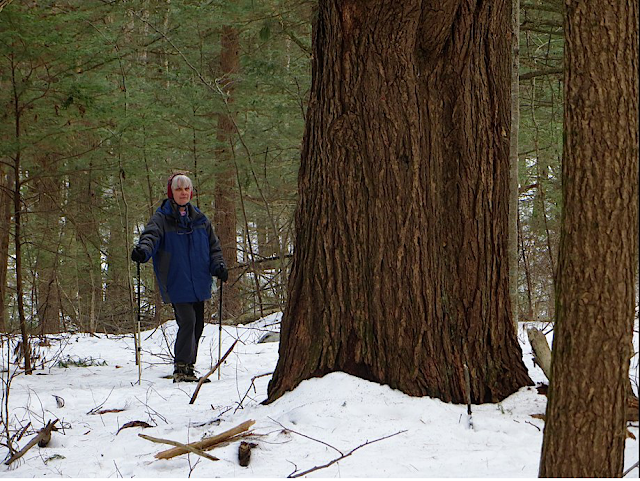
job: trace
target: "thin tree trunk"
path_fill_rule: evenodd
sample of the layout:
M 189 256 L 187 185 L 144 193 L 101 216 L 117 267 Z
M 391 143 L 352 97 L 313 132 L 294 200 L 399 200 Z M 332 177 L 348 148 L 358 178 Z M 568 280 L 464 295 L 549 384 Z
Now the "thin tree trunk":
M 221 242 L 223 256 L 228 267 L 233 268 L 237 263 L 237 235 L 236 228 L 237 224 L 236 205 L 237 197 L 236 174 L 231 143 L 234 142 L 235 132 L 233 121 L 226 112 L 219 113 L 217 139 L 221 147 L 217 150 L 217 156 L 223 171 L 216 177 L 215 204 L 216 233 Z M 239 39 L 237 30 L 229 26 L 223 26 L 221 36 L 220 68 L 225 84 L 221 88 L 227 97 L 226 101 L 229 106 L 233 101 L 234 86 L 239 68 Z M 241 314 L 241 306 L 239 291 L 233 284 L 237 278 L 231 275 L 229 284 L 225 290 L 224 305 L 224 311 L 231 317 Z
M 551 290 L 548 296 L 549 301 L 547 311 L 549 320 L 553 317 L 555 308 L 554 301 L 556 294 L 556 261 L 555 261 L 548 220 L 546 195 L 544 187 L 545 183 L 548 179 L 548 165 L 541 165 L 543 158 L 540 148 L 539 143 L 541 135 L 534 105 L 537 103 L 535 82 L 534 78 L 531 83 L 531 118 L 534 129 L 535 164 L 536 174 L 536 193 L 534 203 L 534 209 L 537 209 L 539 218 L 536 223 L 536 232 L 544 228 L 544 235 L 545 245 L 541 250 L 545 252 L 548 259 L 548 267 L 544 277 L 551 280 L 550 285 L 545 280 L 545 287 L 550 286 Z M 537 246 L 539 236 L 536 235 L 534 242 Z M 545 263 L 540 263 L 541 267 Z
M 412 395 L 425 395 L 460 403 L 466 402 L 463 364 L 469 364 L 473 402 L 498 401 L 530 382 L 512 322 L 508 283 L 509 147 L 509 113 L 511 0 L 491 2 L 443 1 L 436 10 L 418 1 L 337 2 L 320 0 L 313 36 L 312 86 L 299 175 L 299 201 L 296 217 L 296 245 L 289 285 L 289 301 L 283 317 L 279 361 L 268 390 L 270 402 L 305 379 L 337 370 L 385 384 Z
M 14 181 L 13 176 L 13 169 L 7 169 L 6 173 L 4 166 L 0 164 L 0 332 L 6 332 L 9 327 L 6 302 L 7 298 L 7 279 L 9 255 L 10 233 L 13 201 L 12 197 L 13 185 Z
M 24 309 L 23 274 L 22 269 L 22 211 L 21 178 L 20 174 L 21 168 L 21 120 L 22 108 L 20 105 L 20 98 L 17 89 L 16 69 L 12 67 L 12 81 L 14 116 L 14 128 L 15 140 L 17 147 L 15 153 L 13 168 L 13 202 L 15 263 L 16 273 L 16 294 L 20 329 L 22 337 L 22 348 L 26 374 L 32 374 L 31 360 L 30 356 L 31 352 L 30 348 L 29 331 Z
M 528 310 L 526 316 L 526 320 L 533 320 L 537 317 L 534 313 L 532 297 L 532 292 L 533 288 L 532 285 L 531 276 L 527 252 L 525 248 L 524 235 L 519 217 L 518 216 L 517 223 L 519 232 L 519 236 L 521 247 L 522 259 L 524 270 L 527 289 L 527 304 Z
M 13 195 L 14 199 L 14 238 L 16 277 L 16 292 L 19 322 L 22 339 L 22 346 L 25 369 L 25 374 L 32 374 L 31 360 L 30 337 L 24 307 L 24 299 L 22 261 L 22 215 L 21 206 L 22 198 L 20 194 L 20 153 L 18 152 L 16 156 L 14 172 L 14 191 Z
M 638 2 L 608 2 L 567 0 L 566 5 L 565 30 L 565 142 L 563 154 L 563 208 L 551 374 L 540 468 L 540 477 L 622 477 L 625 435 L 625 421 L 635 304 L 635 286 L 638 256 Z

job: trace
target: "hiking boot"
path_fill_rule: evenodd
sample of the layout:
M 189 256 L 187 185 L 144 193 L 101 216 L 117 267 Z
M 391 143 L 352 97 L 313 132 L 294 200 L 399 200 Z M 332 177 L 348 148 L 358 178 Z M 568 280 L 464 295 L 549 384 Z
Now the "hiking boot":
M 190 370 L 188 364 L 178 362 L 174 364 L 173 381 L 174 383 L 179 382 L 198 382 L 199 379 L 195 376 L 193 370 Z
M 187 367 L 187 373 L 192 376 L 196 378 L 199 382 L 200 378 L 197 371 L 195 370 L 194 365 L 195 364 L 188 364 Z M 208 378 L 203 381 L 203 383 L 207 383 L 212 382 Z

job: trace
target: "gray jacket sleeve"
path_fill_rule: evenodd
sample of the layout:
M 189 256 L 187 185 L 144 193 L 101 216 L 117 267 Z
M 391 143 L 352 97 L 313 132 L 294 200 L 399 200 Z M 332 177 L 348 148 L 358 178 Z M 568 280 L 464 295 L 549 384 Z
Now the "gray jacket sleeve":
M 158 248 L 161 239 L 164 235 L 165 229 L 165 224 L 163 216 L 156 212 L 149 221 L 140 236 L 138 244 L 147 254 L 147 260 L 154 255 Z

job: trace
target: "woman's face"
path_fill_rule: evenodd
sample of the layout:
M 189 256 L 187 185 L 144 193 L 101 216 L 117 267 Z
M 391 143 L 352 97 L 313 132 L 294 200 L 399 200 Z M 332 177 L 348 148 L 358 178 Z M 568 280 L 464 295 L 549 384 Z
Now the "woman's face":
M 182 186 L 178 185 L 178 186 L 172 188 L 173 197 L 175 202 L 180 206 L 184 206 L 190 201 L 191 197 L 191 186 L 186 185 Z

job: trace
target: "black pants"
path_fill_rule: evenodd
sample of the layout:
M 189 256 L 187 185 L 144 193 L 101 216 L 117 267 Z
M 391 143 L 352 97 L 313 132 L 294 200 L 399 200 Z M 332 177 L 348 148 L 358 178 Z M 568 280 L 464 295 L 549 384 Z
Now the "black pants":
M 202 334 L 204 326 L 204 301 L 191 303 L 178 303 L 172 304 L 178 326 L 178 331 L 175 344 L 174 355 L 174 363 L 195 364 L 199 340 Z

